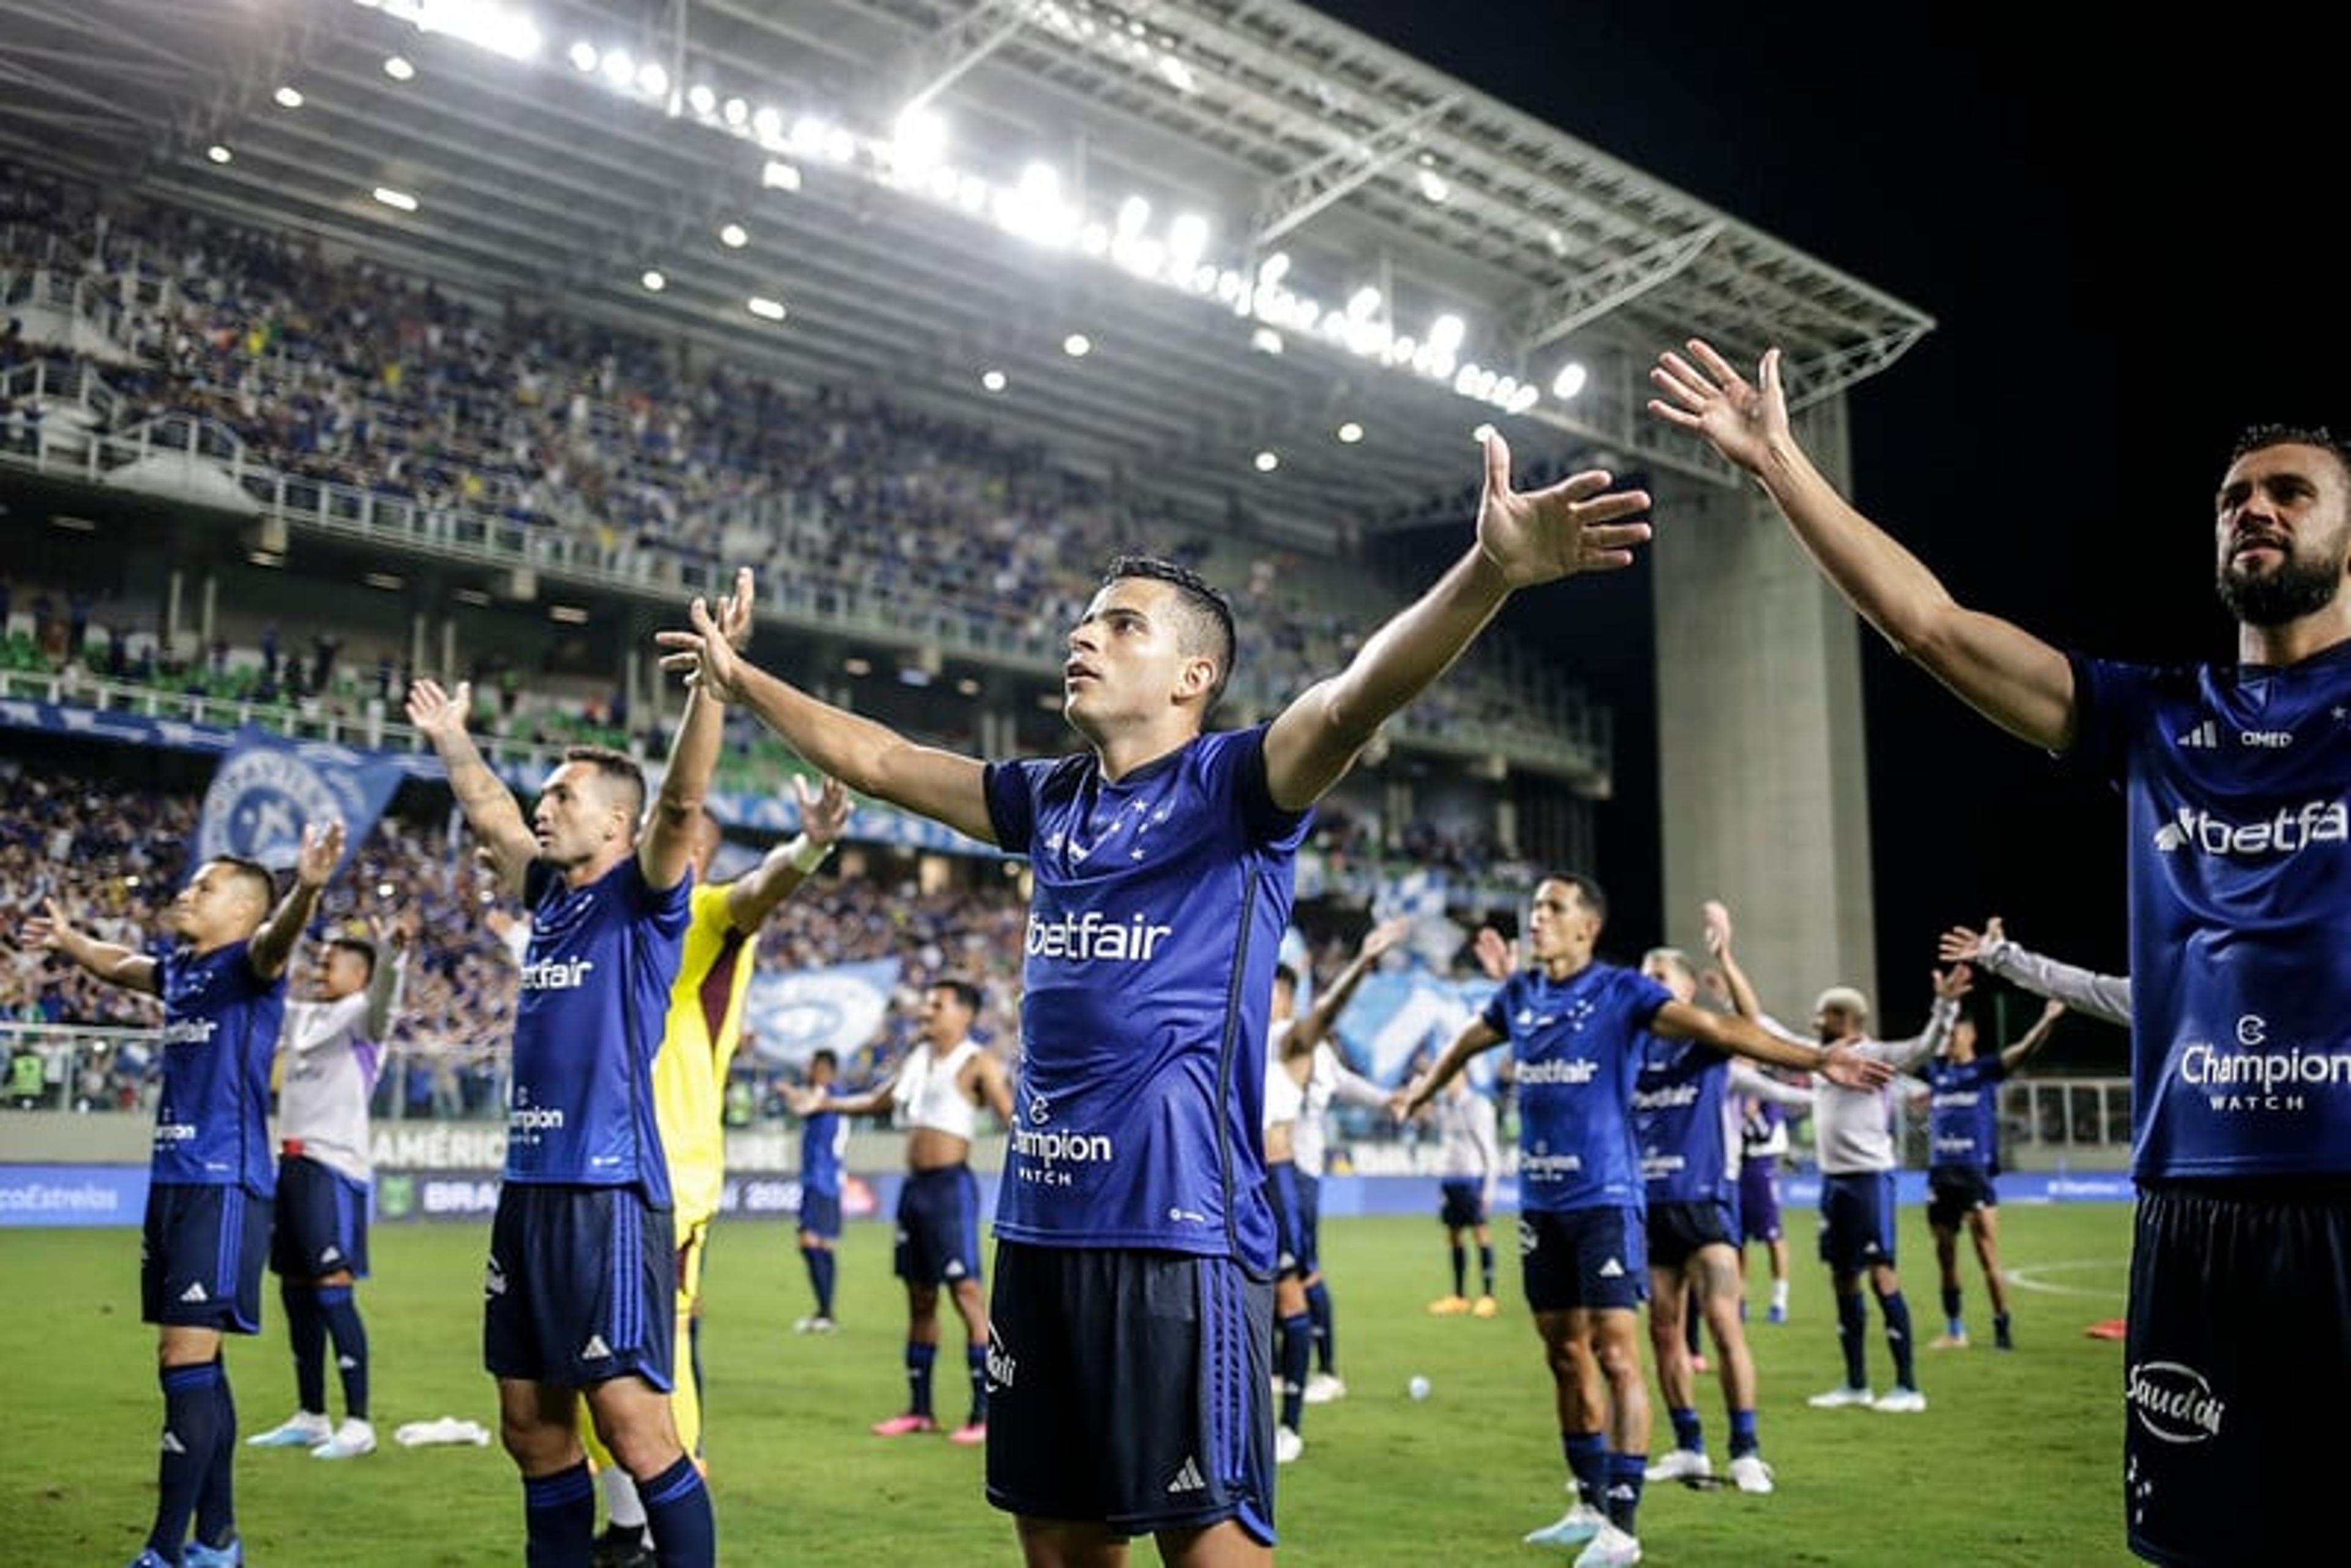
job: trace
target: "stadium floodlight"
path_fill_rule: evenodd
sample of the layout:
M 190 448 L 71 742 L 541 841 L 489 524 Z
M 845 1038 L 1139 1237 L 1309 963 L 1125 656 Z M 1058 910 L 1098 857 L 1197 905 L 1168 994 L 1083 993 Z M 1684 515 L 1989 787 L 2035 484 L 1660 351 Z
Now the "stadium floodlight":
M 956 684 L 956 689 L 959 695 L 967 697 L 976 697 L 981 694 L 981 684 L 976 677 L 966 676 L 958 679 Z
M 772 107 L 763 105 L 753 112 L 750 121 L 751 131 L 764 144 L 776 144 L 783 141 L 783 122 L 780 111 Z
M 1092 346 L 1090 338 L 1082 333 L 1072 333 L 1065 338 L 1062 346 L 1065 354 L 1072 358 L 1081 358 L 1090 353 Z
M 1581 361 L 1570 361 L 1563 364 L 1553 378 L 1551 387 L 1552 396 L 1563 402 L 1574 398 L 1587 384 L 1588 370 Z
M 1349 421 L 1341 424 L 1336 431 L 1337 439 L 1343 444 L 1353 444 L 1361 442 L 1364 435 L 1364 429 L 1359 423 Z
M 397 574 L 381 571 L 370 571 L 363 575 L 362 580 L 365 585 L 387 591 L 396 591 L 404 587 L 404 578 Z
M 1291 258 L 1287 251 L 1276 251 L 1265 257 L 1259 266 L 1257 280 L 1259 287 L 1270 287 L 1279 283 L 1288 273 L 1291 265 Z
M 1378 287 L 1366 286 L 1360 288 L 1350 298 L 1346 309 L 1346 317 L 1357 321 L 1365 321 L 1372 319 L 1382 304 L 1383 297 Z
M 1280 355 L 1284 351 L 1285 342 L 1280 333 L 1270 326 L 1259 326 L 1251 334 L 1250 346 L 1253 350 L 1270 355 Z
M 1167 256 L 1175 276 L 1183 277 L 1193 272 L 1206 250 L 1209 236 L 1209 227 L 1206 218 L 1196 213 L 1186 213 L 1178 215 L 1171 225 L 1167 243 Z
M 1252 459 L 1253 465 L 1258 472 L 1269 474 L 1276 470 L 1280 465 L 1280 456 L 1270 450 L 1259 450 Z
M 890 150 L 895 163 L 908 170 L 924 170 L 944 160 L 949 141 L 949 128 L 945 118 L 926 106 L 915 105 L 900 113 L 893 129 Z
M 1449 313 L 1438 316 L 1432 324 L 1426 336 L 1426 346 L 1444 353 L 1450 353 L 1458 349 L 1466 335 L 1466 324 L 1459 316 Z
M 524 13 L 492 0 L 383 0 L 381 9 L 388 15 L 413 25 L 420 33 L 440 34 L 520 62 L 535 59 L 544 40 L 536 25 Z
M 730 222 L 723 225 L 718 232 L 718 238 L 722 244 L 729 248 L 740 248 L 747 244 L 748 234 L 741 225 Z
M 686 102 L 695 114 L 706 117 L 716 112 L 717 101 L 716 91 L 705 83 L 696 83 L 687 89 Z
M 747 308 L 752 314 L 772 321 L 780 321 L 786 319 L 788 313 L 786 306 L 780 301 L 771 298 L 754 296 L 747 302 Z
M 980 382 L 984 389 L 991 392 L 998 392 L 1003 391 L 1008 383 L 1006 375 L 1001 371 L 991 369 L 983 372 L 980 378 Z
M 797 192 L 801 188 L 801 175 L 797 166 L 778 160 L 768 160 L 763 166 L 761 183 L 764 188 Z
M 1116 214 L 1115 233 L 1123 238 L 1139 235 L 1149 219 L 1151 209 L 1150 202 L 1139 195 L 1129 195 L 1121 204 Z
M 416 68 L 403 57 L 395 55 L 388 57 L 383 61 L 382 68 L 384 73 L 395 80 L 404 82 L 413 78 Z
M 738 129 L 747 125 L 750 112 L 748 103 L 739 97 L 729 97 L 722 107 L 722 117 L 728 126 Z
M 601 68 L 604 78 L 611 86 L 618 89 L 626 89 L 636 77 L 636 63 L 627 52 L 616 49 L 609 52 L 604 56 Z
M 660 292 L 665 288 L 667 281 L 664 275 L 657 269 L 648 268 L 641 276 L 642 286 L 649 292 Z
M 575 625 L 587 623 L 590 619 L 590 612 L 585 607 L 559 603 L 549 605 L 548 613 L 550 620 L 558 622 Z
M 207 148 L 205 155 L 213 163 L 225 165 L 233 161 L 233 153 L 225 145 L 213 144 Z
M 568 53 L 568 57 L 576 69 L 584 74 L 596 72 L 601 60 L 600 52 L 593 44 L 581 39 L 573 43 Z
M 871 674 L 872 666 L 870 661 L 861 656 L 853 655 L 844 659 L 842 666 L 845 673 L 856 677 L 863 677 Z
M 289 85 L 278 88 L 273 95 L 274 100 L 282 108 L 292 110 L 301 108 L 305 101 L 304 95 L 297 89 Z
M 658 98 L 665 96 L 669 87 L 668 72 L 656 61 L 647 61 L 639 67 L 635 76 L 635 83 L 639 89 L 648 97 Z
M 395 188 L 379 185 L 371 191 L 372 199 L 381 204 L 407 213 L 416 213 L 420 204 L 417 197 L 411 193 Z
M 1489 423 L 1480 423 L 1473 428 L 1471 434 L 1473 441 L 1482 444 L 1497 433 L 1495 427 Z
M 1432 168 L 1423 168 L 1416 176 L 1416 183 L 1420 193 L 1424 198 L 1433 204 L 1442 204 L 1449 198 L 1450 189 L 1448 183 Z

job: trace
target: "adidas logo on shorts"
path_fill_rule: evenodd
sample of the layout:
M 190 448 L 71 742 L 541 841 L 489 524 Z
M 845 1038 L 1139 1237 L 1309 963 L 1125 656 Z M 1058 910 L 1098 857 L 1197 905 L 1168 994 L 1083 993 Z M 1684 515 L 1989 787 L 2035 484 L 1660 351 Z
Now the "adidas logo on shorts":
M 203 1303 L 210 1299 L 208 1293 L 201 1281 L 195 1281 L 191 1283 L 178 1299 L 183 1303 Z
M 1166 1491 L 1172 1494 L 1207 1490 L 1205 1479 L 1197 1465 L 1196 1456 L 1187 1456 L 1173 1480 L 1167 1485 Z
M 592 1334 L 581 1352 L 581 1358 L 589 1360 L 610 1359 L 613 1354 L 600 1333 Z

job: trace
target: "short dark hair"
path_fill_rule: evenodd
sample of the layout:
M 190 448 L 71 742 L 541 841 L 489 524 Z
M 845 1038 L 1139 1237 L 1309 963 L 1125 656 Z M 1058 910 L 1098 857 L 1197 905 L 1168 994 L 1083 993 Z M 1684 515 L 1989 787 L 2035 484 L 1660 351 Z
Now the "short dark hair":
M 599 776 L 620 788 L 632 828 L 643 815 L 647 793 L 643 771 L 634 758 L 611 747 L 580 744 L 568 747 L 563 753 L 564 761 L 588 763 Z
M 1585 873 L 1574 872 L 1559 872 L 1546 876 L 1542 880 L 1562 883 L 1574 889 L 1580 901 L 1599 919 L 1604 924 L 1607 913 L 1607 898 L 1597 881 Z
M 1288 985 L 1295 991 L 1299 977 L 1297 970 L 1287 962 L 1277 963 L 1274 974 L 1276 981 Z
M 958 977 L 941 977 L 931 981 L 926 989 L 948 991 L 968 1011 L 977 1016 L 983 1009 L 983 994 L 977 986 L 971 981 Z
M 225 867 L 235 876 L 246 883 L 256 893 L 265 915 L 277 901 L 278 894 L 277 875 L 265 863 L 248 857 L 225 853 L 212 856 L 208 862 Z
M 832 1048 L 825 1047 L 817 1049 L 810 1056 L 809 1065 L 811 1070 L 820 1066 L 838 1068 L 839 1059 L 837 1052 Z
M 2347 476 L 2351 478 L 2351 448 L 2325 426 L 2305 426 L 2280 423 L 2262 423 L 2247 426 L 2240 434 L 2228 457 L 2231 465 L 2252 453 L 2282 444 L 2302 444 L 2320 448 L 2331 454 Z
M 1236 656 L 1237 640 L 1234 615 L 1228 600 L 1191 568 L 1162 558 L 1124 554 L 1112 559 L 1101 585 L 1106 587 L 1123 580 L 1139 578 L 1165 582 L 1175 588 L 1183 607 L 1180 644 L 1187 653 L 1205 653 L 1216 664 L 1217 674 L 1202 712 L 1213 710 L 1225 691 Z
M 351 936 L 338 936 L 329 940 L 327 946 L 330 949 L 340 949 L 356 954 L 363 963 L 370 978 L 373 977 L 377 962 L 377 952 L 373 944 L 366 939 Z

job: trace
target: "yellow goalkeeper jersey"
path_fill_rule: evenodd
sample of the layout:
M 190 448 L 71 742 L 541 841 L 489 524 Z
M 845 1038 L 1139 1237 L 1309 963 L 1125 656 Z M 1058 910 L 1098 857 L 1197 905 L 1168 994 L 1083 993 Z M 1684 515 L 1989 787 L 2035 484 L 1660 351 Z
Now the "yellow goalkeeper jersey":
M 731 1061 L 740 1042 L 744 1012 L 757 945 L 755 934 L 736 930 L 728 914 L 728 883 L 697 885 L 691 894 L 691 918 L 684 936 L 681 966 L 670 993 L 664 1034 L 653 1066 L 653 1103 L 673 1188 L 678 1234 L 716 1216 L 724 1176 L 724 1092 Z

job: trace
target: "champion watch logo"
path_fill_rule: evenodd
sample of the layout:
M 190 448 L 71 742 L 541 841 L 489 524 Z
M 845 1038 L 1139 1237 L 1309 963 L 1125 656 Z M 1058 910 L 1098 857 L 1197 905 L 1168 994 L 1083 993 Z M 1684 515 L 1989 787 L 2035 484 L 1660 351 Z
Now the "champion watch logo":
M 2210 749 L 2218 747 L 2219 740 L 2217 721 L 2209 717 L 2176 737 L 2176 744 L 2183 749 Z

